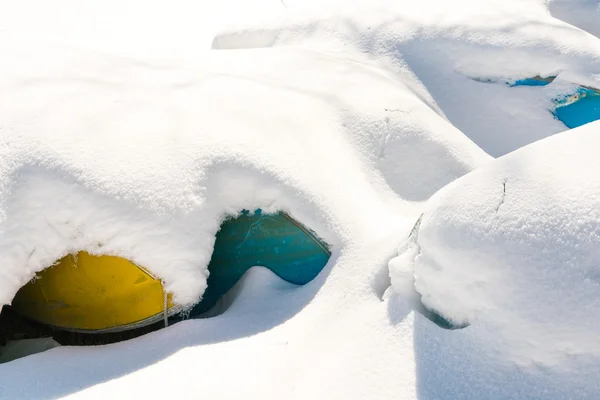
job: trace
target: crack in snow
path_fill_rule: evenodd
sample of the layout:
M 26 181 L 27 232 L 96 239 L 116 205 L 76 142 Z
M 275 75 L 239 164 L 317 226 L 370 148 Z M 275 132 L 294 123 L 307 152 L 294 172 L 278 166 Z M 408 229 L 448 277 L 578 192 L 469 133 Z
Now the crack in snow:
M 506 179 L 503 183 L 503 189 L 502 196 L 500 202 L 496 208 L 496 210 L 494 211 L 498 212 L 501 206 L 504 204 L 506 195 L 506 185 L 507 181 Z

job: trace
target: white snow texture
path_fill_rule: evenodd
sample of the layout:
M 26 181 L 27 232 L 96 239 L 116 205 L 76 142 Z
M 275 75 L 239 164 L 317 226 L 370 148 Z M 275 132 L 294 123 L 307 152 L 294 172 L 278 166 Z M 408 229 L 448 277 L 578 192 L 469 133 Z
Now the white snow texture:
M 231 307 L 214 318 L 186 321 L 131 341 L 96 347 L 62 347 L 0 365 L 0 398 L 110 398 L 487 399 L 596 399 L 600 389 L 596 373 L 600 368 L 599 216 L 600 188 L 595 150 L 600 143 L 600 122 L 570 131 L 551 114 L 552 99 L 581 85 L 600 87 L 600 39 L 590 16 L 598 12 L 596 1 L 531 0 L 377 1 L 306 0 L 197 2 L 182 0 L 166 3 L 135 0 L 24 2 L 0 3 L 0 304 L 9 304 L 18 289 L 55 260 L 75 250 L 123 256 L 143 265 L 163 280 L 177 303 L 191 307 L 203 294 L 214 238 L 223 219 L 244 209 L 284 210 L 332 244 L 333 256 L 319 277 L 303 287 L 287 284 L 263 268 L 252 268 L 230 294 Z M 443 330 L 419 313 L 420 302 L 453 322 L 470 324 L 461 330 Z M 537 75 L 558 77 L 545 87 L 510 87 L 509 82 Z M 421 213 L 422 221 L 414 235 L 406 239 Z

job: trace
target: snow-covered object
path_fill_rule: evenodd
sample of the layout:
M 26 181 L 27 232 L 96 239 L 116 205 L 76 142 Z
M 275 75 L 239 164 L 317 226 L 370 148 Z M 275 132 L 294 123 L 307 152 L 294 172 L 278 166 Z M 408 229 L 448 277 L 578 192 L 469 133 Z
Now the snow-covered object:
M 50 337 L 45 338 L 25 339 L 8 341 L 0 350 L 0 363 L 4 363 L 35 354 L 37 354 L 60 346 L 60 344 Z
M 389 66 L 419 80 L 419 88 L 425 97 L 432 97 L 448 119 L 490 155 L 500 156 L 532 142 L 565 130 L 566 126 L 552 116 L 553 98 L 572 93 L 577 85 L 600 87 L 600 39 L 551 16 L 546 1 L 536 0 L 383 1 L 342 3 L 341 9 L 336 0 L 320 1 L 317 12 L 312 1 L 285 1 L 288 7 L 298 6 L 303 12 L 285 14 L 274 22 L 256 21 L 254 26 L 238 25 L 215 37 L 213 47 L 218 49 L 269 48 L 284 46 L 298 46 L 325 49 L 329 52 L 347 54 L 350 50 L 366 53 L 380 60 L 380 65 Z M 485 84 L 486 81 L 506 82 L 536 76 L 557 76 L 552 85 L 542 88 L 521 87 L 512 89 L 506 85 Z
M 548 138 L 507 155 L 459 179 L 438 192 L 428 203 L 418 230 L 418 239 L 403 249 L 400 259 L 392 264 L 392 282 L 399 292 L 406 292 L 406 270 L 412 266 L 416 290 L 421 294 L 423 304 L 456 323 L 470 323 L 462 335 L 473 342 L 481 357 L 519 365 L 526 370 L 541 368 L 549 373 L 564 373 L 571 377 L 576 370 L 579 378 L 590 375 L 600 367 L 600 344 L 597 339 L 600 329 L 600 180 L 597 175 L 600 165 L 597 150 L 600 146 L 600 122 L 594 122 L 583 127 Z M 589 394 L 598 389 L 597 382 L 584 382 Z
M 4 304 L 33 274 L 74 249 L 117 254 L 134 260 L 163 278 L 179 303 L 189 305 L 201 296 L 214 235 L 224 215 L 255 208 L 288 210 L 302 221 L 337 242 L 350 232 L 334 232 L 343 220 L 358 230 L 358 218 L 379 231 L 376 221 L 389 220 L 379 203 L 402 205 L 394 195 L 407 201 L 423 201 L 445 184 L 483 163 L 487 156 L 447 121 L 446 117 L 489 152 L 497 155 L 565 128 L 548 111 L 549 93 L 529 88 L 508 88 L 473 80 L 488 77 L 514 78 L 553 74 L 581 84 L 597 84 L 600 41 L 578 30 L 563 31 L 541 3 L 527 1 L 529 12 L 493 0 L 460 6 L 446 4 L 406 6 L 380 2 L 350 6 L 277 4 L 277 11 L 262 3 L 265 16 L 239 24 L 240 28 L 216 35 L 211 47 L 229 51 L 179 51 L 156 44 L 155 53 L 144 52 L 138 41 L 114 40 L 114 34 L 129 38 L 121 16 L 107 29 L 109 2 L 101 13 L 66 0 L 65 4 L 90 19 L 90 28 L 83 30 L 81 21 L 61 15 L 58 27 L 50 29 L 42 20 L 36 29 L 49 29 L 43 39 L 31 35 L 32 25 L 14 23 L 30 9 L 24 4 L 7 6 L 0 20 L 7 28 L 0 37 L 0 48 L 4 60 L 0 67 L 0 105 L 2 109 L 1 221 L 0 250 L 8 255 L 1 272 L 0 299 Z M 506 26 L 519 26 L 505 47 Z M 198 28 L 199 38 L 207 38 L 209 27 Z M 94 28 L 110 32 L 112 36 L 101 36 Z M 161 8 L 149 5 L 152 16 Z M 297 12 L 285 12 L 286 7 L 298 7 Z M 139 22 L 142 30 L 154 26 Z M 224 12 L 216 6 L 216 17 Z
M 202 292 L 215 233 L 225 215 L 245 209 L 284 210 L 322 236 L 334 249 L 329 265 L 310 283 L 301 287 L 286 286 L 265 270 L 250 270 L 226 312 L 213 318 L 183 322 L 133 341 L 92 348 L 60 348 L 0 366 L 0 398 L 98 397 L 195 398 L 428 399 L 593 398 L 594 382 L 577 368 L 553 381 L 554 373 L 524 374 L 505 361 L 487 362 L 478 353 L 507 351 L 472 326 L 458 331 L 444 331 L 417 313 L 399 295 L 380 300 L 389 283 L 387 263 L 420 214 L 427 199 L 441 187 L 491 160 L 472 140 L 494 157 L 566 129 L 548 110 L 554 97 L 578 85 L 599 86 L 600 40 L 552 17 L 544 0 L 469 0 L 455 1 L 225 0 L 221 2 L 112 0 L 97 2 L 76 0 L 40 1 L 25 0 L 0 4 L 0 255 L 0 300 L 4 302 L 38 270 L 72 249 L 115 253 L 134 260 L 161 277 L 180 303 L 192 303 Z M 542 89 L 484 83 L 537 76 L 558 75 L 554 84 Z
M 54 52 L 47 59 L 43 50 L 25 57 L 7 41 L 0 42 L 4 56 L 10 55 L 0 68 L 0 122 L 2 126 L 0 176 L 0 253 L 4 255 L 0 278 L 0 302 L 9 303 L 16 290 L 36 273 L 70 252 L 79 250 L 118 255 L 139 263 L 164 280 L 175 301 L 186 306 L 198 300 L 205 287 L 205 273 L 217 229 L 227 213 L 234 214 L 244 209 L 286 210 L 335 245 L 351 236 L 353 230 L 376 229 L 395 223 L 388 213 L 406 203 L 401 200 L 424 200 L 436 190 L 485 161 L 488 157 L 409 88 L 401 76 L 386 76 L 362 64 L 301 50 L 210 53 L 182 65 L 149 66 L 86 52 Z M 418 176 L 411 172 L 416 166 L 422 171 Z M 339 221 L 346 221 L 343 232 Z

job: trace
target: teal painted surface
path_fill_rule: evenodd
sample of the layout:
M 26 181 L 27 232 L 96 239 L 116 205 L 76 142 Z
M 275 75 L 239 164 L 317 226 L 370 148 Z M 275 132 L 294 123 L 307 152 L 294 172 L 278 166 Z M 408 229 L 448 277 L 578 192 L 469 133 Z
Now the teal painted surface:
M 218 299 L 231 289 L 248 269 L 254 266 L 264 266 L 286 281 L 298 285 L 303 285 L 315 278 L 328 262 L 331 254 L 327 245 L 309 230 L 284 213 L 264 214 L 258 209 L 253 215 L 244 210 L 239 217 L 226 220 L 217 234 L 212 257 L 208 267 L 209 272 L 208 285 L 201 302 L 194 308 L 188 317 L 193 317 L 207 311 L 214 306 Z
M 600 119 L 600 92 L 592 89 L 580 88 L 575 95 L 566 98 L 558 101 L 558 105 L 554 112 L 555 116 L 569 128 L 575 128 Z
M 522 79 L 517 81 L 513 84 L 510 86 L 545 86 L 552 82 L 553 81 L 555 77 L 553 75 L 552 77 L 544 78 L 537 77 L 531 78 Z
M 470 325 L 467 323 L 460 324 L 456 324 L 451 321 L 435 311 L 428 308 L 421 304 L 419 311 L 427 318 L 441 328 L 451 330 L 464 329 Z

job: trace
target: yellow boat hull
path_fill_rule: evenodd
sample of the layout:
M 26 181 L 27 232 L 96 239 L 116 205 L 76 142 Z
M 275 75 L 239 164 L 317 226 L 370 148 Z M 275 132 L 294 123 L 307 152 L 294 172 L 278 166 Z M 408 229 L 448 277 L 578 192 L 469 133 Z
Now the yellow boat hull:
M 39 273 L 37 277 L 19 290 L 12 303 L 13 309 L 20 314 L 33 320 L 65 330 L 93 333 L 112 332 L 136 328 L 154 323 L 177 311 L 176 305 L 172 303 L 170 295 L 166 295 L 161 282 L 142 268 L 123 258 L 104 255 L 98 256 L 83 251 L 62 258 L 54 265 Z

